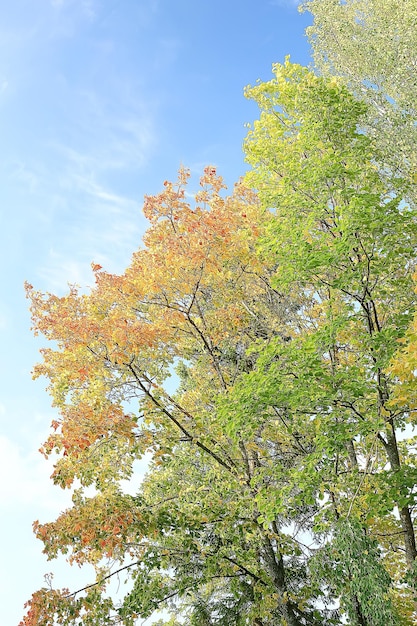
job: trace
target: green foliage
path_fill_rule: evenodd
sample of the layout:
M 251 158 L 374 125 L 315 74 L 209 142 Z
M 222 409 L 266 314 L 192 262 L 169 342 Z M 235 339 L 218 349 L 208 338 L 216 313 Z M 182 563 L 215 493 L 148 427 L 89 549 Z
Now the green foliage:
M 313 50 L 315 65 L 324 75 L 341 75 L 359 98 L 368 104 L 368 113 L 361 124 L 367 135 L 375 139 L 378 150 L 378 159 L 390 177 L 400 173 L 412 183 L 408 195 L 415 202 L 415 176 L 417 163 L 416 142 L 417 138 L 416 115 L 417 82 L 415 76 L 415 64 L 417 45 L 417 4 L 412 0 L 304 0 L 302 7 L 312 13 L 314 21 L 307 31 Z
M 390 577 L 381 564 L 381 551 L 376 541 L 370 538 L 359 522 L 352 519 L 341 519 L 335 525 L 333 539 L 316 553 L 310 563 L 313 580 L 320 586 L 327 585 L 332 589 L 334 594 L 341 599 L 341 603 L 349 618 L 349 623 L 353 626 L 359 626 L 364 623 L 370 626 L 394 626 L 398 624 L 398 616 L 393 608 L 389 594 L 391 582 Z

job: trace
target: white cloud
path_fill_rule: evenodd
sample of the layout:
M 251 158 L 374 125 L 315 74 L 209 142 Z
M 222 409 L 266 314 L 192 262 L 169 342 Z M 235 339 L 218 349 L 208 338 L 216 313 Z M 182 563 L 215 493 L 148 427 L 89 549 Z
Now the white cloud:
M 126 101 L 119 101 L 119 107 L 116 111 L 112 110 L 112 103 L 95 93 L 83 91 L 72 97 L 78 101 L 77 111 L 69 111 L 68 115 L 76 115 L 78 119 L 70 120 L 72 127 L 72 145 L 65 143 L 50 142 L 51 148 L 56 150 L 59 156 L 67 161 L 67 167 L 83 173 L 103 173 L 111 171 L 131 168 L 138 169 L 148 161 L 155 147 L 157 139 L 152 116 L 150 109 L 151 105 L 144 102 L 140 105 L 133 105 L 129 102 L 130 96 L 126 96 Z M 114 88 L 123 91 L 123 86 L 115 84 Z
M 84 287 L 88 285 L 93 285 L 94 281 L 90 265 L 87 261 L 82 261 L 69 258 L 60 253 L 55 250 L 51 249 L 49 253 L 48 264 L 43 266 L 38 269 L 37 273 L 43 282 L 43 289 L 58 294 L 68 291 L 68 284 L 75 284 Z M 101 259 L 90 259 L 97 262 Z
M 74 145 L 50 144 L 51 151 L 55 152 L 55 163 L 50 171 L 34 171 L 26 164 L 14 168 L 14 178 L 45 196 L 45 200 L 38 203 L 38 220 L 40 241 L 54 229 L 55 240 L 49 243 L 50 250 L 37 269 L 37 274 L 46 283 L 42 288 L 53 291 L 65 291 L 68 282 L 83 286 L 94 283 L 90 266 L 91 262 L 100 263 L 107 271 L 122 272 L 130 260 L 132 253 L 139 247 L 145 224 L 141 212 L 142 198 L 135 198 L 116 191 L 113 177 L 136 177 L 152 151 L 155 139 L 151 123 L 145 113 L 117 114 L 107 110 L 107 105 L 90 93 L 80 119 Z M 94 110 L 97 118 L 93 124 Z M 36 275 L 31 280 L 36 281 Z
M 39 452 L 24 454 L 19 446 L 12 440 L 4 436 L 0 436 L 0 473 L 2 477 L 0 484 L 0 511 L 3 510 L 3 514 L 11 510 L 30 507 L 39 511 L 46 510 L 53 514 L 58 514 L 60 510 L 70 505 L 71 501 L 69 492 L 65 492 L 53 485 L 49 477 L 52 472 L 51 464 L 45 461 Z
M 56 518 L 63 510 L 72 506 L 71 496 L 72 490 L 63 490 L 59 487 L 54 485 L 50 477 L 53 470 L 53 464 L 51 460 L 45 460 L 38 451 L 25 454 L 19 446 L 8 437 L 0 436 L 0 470 L 2 477 L 0 484 L 0 517 L 11 515 L 15 517 L 17 511 L 26 517 L 39 518 L 44 521 Z M 121 481 L 121 486 L 124 492 L 136 495 L 149 465 L 150 455 L 146 455 L 134 463 L 134 473 L 130 480 Z M 93 497 L 96 492 L 92 486 L 84 492 L 89 497 Z M 39 445 L 46 437 L 39 437 Z
M 283 7 L 294 7 L 298 6 L 301 2 L 301 0 L 270 0 L 270 5 L 274 6 Z
M 38 172 L 31 168 L 22 160 L 14 161 L 9 164 L 10 174 L 11 179 L 15 180 L 21 188 L 22 186 L 30 193 L 34 193 L 38 189 L 40 181 L 40 176 Z
M 89 19 L 95 19 L 97 12 L 97 8 L 95 0 L 50 0 L 50 4 L 53 9 L 59 11 L 67 10 L 72 10 L 76 13 L 79 13 Z
M 71 205 L 60 209 L 67 217 L 68 223 L 60 238 L 59 244 L 55 242 L 35 272 L 43 284 L 40 288 L 57 293 L 66 292 L 68 283 L 74 283 L 83 287 L 94 285 L 94 278 L 91 269 L 91 262 L 98 263 L 108 272 L 122 273 L 130 261 L 132 253 L 140 246 L 144 229 L 144 219 L 141 215 L 139 203 L 126 196 L 118 194 L 87 176 L 72 174 L 68 174 L 65 184 L 71 185 L 72 191 L 77 190 L 77 200 L 73 200 Z M 54 210 L 49 216 L 44 218 L 46 222 L 59 219 L 59 208 L 54 216 Z M 37 276 L 30 279 L 37 283 Z M 75 202 L 81 206 L 74 207 Z

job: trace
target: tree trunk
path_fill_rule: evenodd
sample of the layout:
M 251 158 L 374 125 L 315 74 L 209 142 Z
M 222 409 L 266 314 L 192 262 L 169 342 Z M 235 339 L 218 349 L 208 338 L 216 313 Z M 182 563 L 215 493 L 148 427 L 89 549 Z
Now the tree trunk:
M 305 626 L 305 620 L 301 621 L 297 615 L 295 610 L 295 606 L 287 597 L 287 588 L 285 578 L 285 568 L 282 556 L 276 554 L 269 538 L 263 536 L 264 555 L 267 568 L 270 575 L 278 592 L 279 597 L 278 602 L 278 611 L 283 618 L 288 626 Z
M 405 551 L 408 568 L 411 569 L 417 556 L 417 552 L 414 528 L 411 517 L 410 511 L 408 506 L 405 506 L 399 509 L 400 521 L 403 533 Z M 386 433 L 387 439 L 385 447 L 392 471 L 397 471 L 401 469 L 401 464 L 398 449 L 394 425 L 391 419 L 388 423 L 388 427 Z
M 352 600 L 353 609 L 357 622 L 357 626 L 368 626 L 368 622 L 364 616 L 362 612 L 360 603 L 356 595 L 353 595 Z

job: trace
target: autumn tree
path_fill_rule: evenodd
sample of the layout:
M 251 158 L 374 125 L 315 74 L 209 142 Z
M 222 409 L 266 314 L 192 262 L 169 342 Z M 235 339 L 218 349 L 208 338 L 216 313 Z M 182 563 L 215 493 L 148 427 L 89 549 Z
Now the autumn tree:
M 74 623 L 133 623 L 135 615 L 146 616 L 172 599 L 181 603 L 190 623 L 210 623 L 215 614 L 217 624 L 325 624 L 330 611 L 318 611 L 314 599 L 323 593 L 306 583 L 306 560 L 296 539 L 284 527 L 296 516 L 292 512 L 267 524 L 259 513 L 257 496 L 268 488 L 267 473 L 279 456 L 288 462 L 303 452 L 295 438 L 277 442 L 275 423 L 261 424 L 250 437 L 240 437 L 228 425 L 234 414 L 222 418 L 222 402 L 244 372 L 252 371 L 257 358 L 249 346 L 285 335 L 286 322 L 302 304 L 297 295 L 283 296 L 269 284 L 274 270 L 256 257 L 256 242 L 269 217 L 253 193 L 239 183 L 230 197 L 222 195 L 223 184 L 213 168 L 206 169 L 194 208 L 185 198 L 188 173 L 181 171 L 177 185 L 166 183 L 164 193 L 146 199 L 144 212 L 152 225 L 144 238 L 145 247 L 135 254 L 131 265 L 122 276 L 109 275 L 95 266 L 96 286 L 87 296 L 73 287 L 65 298 L 40 294 L 28 285 L 35 331 L 43 333 L 56 347 L 43 350 L 43 363 L 36 367 L 35 376 L 44 375 L 50 380 L 49 390 L 61 417 L 52 423 L 54 432 L 41 450 L 47 456 L 56 451 L 60 456 L 53 475 L 54 482 L 65 488 L 80 483 L 73 497 L 73 506 L 52 523 L 34 525 L 50 559 L 62 552 L 75 564 L 92 563 L 97 567 L 97 580 L 88 596 L 45 590 L 34 595 L 24 624 Z M 102 604 L 102 590 L 111 575 L 104 565 L 107 558 L 127 569 L 134 585 L 119 608 L 108 599 Z M 134 461 L 146 453 L 152 454 L 149 474 L 137 496 L 125 495 L 119 483 L 132 475 Z M 180 380 L 178 392 L 169 394 L 164 384 L 175 366 Z M 88 498 L 84 489 L 94 485 L 96 495 Z

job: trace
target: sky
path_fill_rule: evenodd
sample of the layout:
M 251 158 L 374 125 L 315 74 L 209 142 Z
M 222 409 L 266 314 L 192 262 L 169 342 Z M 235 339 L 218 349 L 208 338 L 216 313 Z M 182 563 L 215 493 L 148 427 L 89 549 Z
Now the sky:
M 205 165 L 215 165 L 230 187 L 246 169 L 241 146 L 249 123 L 257 118 L 256 106 L 243 97 L 244 86 L 271 78 L 271 63 L 282 62 L 288 53 L 294 62 L 310 64 L 309 47 L 303 32 L 311 16 L 298 13 L 295 0 L 38 0 L 15 0 L 0 4 L 0 296 L 0 540 L 0 623 L 4 626 L 17 626 L 23 615 L 23 604 L 44 582 L 44 573 L 55 571 L 54 585 L 77 589 L 90 580 L 92 572 L 71 568 L 62 560 L 48 563 L 42 553 L 42 544 L 32 535 L 32 521 L 51 521 L 70 504 L 70 494 L 51 484 L 51 467 L 38 452 L 55 415 L 43 380 L 33 381 L 30 374 L 42 342 L 32 336 L 23 286 L 25 279 L 37 289 L 63 295 L 71 282 L 85 288 L 93 284 L 91 262 L 98 263 L 107 271 L 121 273 L 138 247 L 147 225 L 141 211 L 143 196 L 161 192 L 164 180 L 174 180 L 181 164 L 191 169 L 195 187 Z M 143 468 L 139 468 L 134 481 L 139 482 Z

